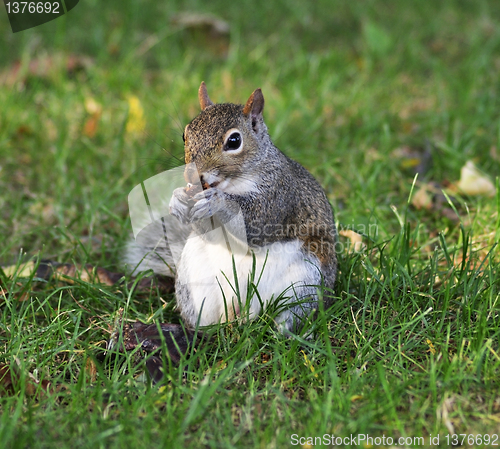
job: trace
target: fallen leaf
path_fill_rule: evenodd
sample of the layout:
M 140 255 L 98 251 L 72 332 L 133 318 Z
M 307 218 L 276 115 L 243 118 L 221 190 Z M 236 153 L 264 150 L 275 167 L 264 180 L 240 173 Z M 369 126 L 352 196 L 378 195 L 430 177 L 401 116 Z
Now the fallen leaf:
M 84 125 L 83 132 L 88 138 L 93 138 L 96 134 L 102 111 L 102 106 L 91 97 L 86 97 L 84 104 L 86 112 L 91 115 L 87 119 Z
M 315 377 L 318 377 L 318 375 L 315 371 L 315 368 L 313 364 L 307 356 L 306 352 L 302 350 L 301 351 L 304 357 L 304 365 L 309 368 L 312 373 Z
M 128 117 L 126 125 L 126 132 L 129 134 L 137 134 L 143 131 L 146 125 L 144 117 L 144 111 L 139 98 L 133 95 L 129 95 L 127 99 L 129 107 Z
M 352 230 L 340 230 L 338 234 L 349 239 L 350 243 L 352 246 L 352 251 L 355 252 L 359 252 L 363 251 L 366 247 L 366 246 L 362 241 L 362 236 L 354 231 Z
M 411 202 L 412 205 L 419 210 L 422 209 L 430 210 L 433 204 L 432 197 L 426 185 L 422 185 L 412 197 Z
M 90 138 L 94 137 L 97 131 L 100 116 L 96 114 L 97 115 L 90 116 L 86 121 L 84 125 L 83 132 L 83 134 Z
M 21 278 L 34 277 L 46 280 L 54 279 L 70 284 L 74 284 L 76 280 L 92 283 L 101 283 L 109 286 L 120 285 L 126 278 L 126 274 L 113 272 L 101 267 L 96 267 L 89 264 L 81 266 L 70 264 L 63 264 L 56 262 L 42 259 L 39 263 L 35 260 L 31 260 L 23 265 L 14 265 L 1 268 L 6 277 L 10 278 L 15 276 Z M 160 275 L 156 275 L 151 277 L 143 277 L 138 281 L 131 280 L 128 286 L 129 289 L 134 288 L 140 291 L 149 291 L 153 288 L 158 288 L 161 292 L 168 293 L 174 293 L 174 278 Z
M 180 362 L 182 354 L 187 354 L 191 348 L 201 337 L 194 332 L 185 328 L 179 324 L 164 323 L 160 324 L 147 324 L 137 321 L 131 325 L 122 323 L 122 311 L 119 311 L 111 337 L 108 343 L 108 351 L 115 350 L 120 351 L 134 351 L 138 346 L 142 350 L 136 354 L 139 360 L 143 357 L 146 362 L 146 366 L 150 376 L 154 383 L 160 382 L 163 377 L 163 359 L 161 350 L 164 340 L 167 353 L 165 355 L 172 363 L 177 364 Z
M 98 103 L 95 99 L 91 97 L 86 97 L 84 103 L 85 109 L 88 114 L 93 115 L 97 114 L 101 114 L 102 110 L 102 105 Z
M 85 366 L 85 370 L 86 374 L 88 374 L 90 378 L 90 380 L 93 384 L 96 381 L 97 377 L 97 368 L 94 362 L 91 358 L 87 358 Z
M 429 347 L 428 353 L 429 352 L 434 355 L 436 354 L 436 350 L 431 340 L 430 339 L 426 339 L 426 342 Z
M 490 179 L 479 171 L 472 161 L 468 160 L 462 168 L 459 182 L 457 184 L 458 189 L 464 193 L 472 196 L 477 195 L 494 196 L 496 189 Z
M 464 266 L 469 273 L 475 272 L 476 277 L 487 269 L 491 258 L 488 257 L 491 246 L 483 247 L 481 250 L 472 252 L 464 257 L 461 253 L 457 254 L 453 260 L 453 265 L 457 268 Z M 474 245 L 477 242 L 470 242 Z
M 446 180 L 441 184 L 433 182 L 422 184 L 411 199 L 411 205 L 417 209 L 424 210 L 438 214 L 456 224 L 460 219 L 453 208 L 459 210 L 461 205 L 451 193 L 449 189 L 445 189 Z M 444 194 L 446 190 L 447 195 Z
M 0 278 L 0 303 L 5 301 L 7 300 L 7 296 L 9 293 L 9 291 L 4 284 Z M 16 292 L 14 296 L 14 298 L 21 302 L 27 301 L 30 297 L 29 293 L 26 291 L 22 291 L 20 292 Z M 21 288 L 24 287 L 22 283 L 16 283 L 16 286 Z

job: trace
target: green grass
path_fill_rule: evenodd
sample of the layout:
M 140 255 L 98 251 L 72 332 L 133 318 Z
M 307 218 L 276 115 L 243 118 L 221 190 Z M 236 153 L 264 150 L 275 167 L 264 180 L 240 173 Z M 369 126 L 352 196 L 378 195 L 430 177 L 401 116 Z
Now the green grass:
M 500 426 L 499 269 L 500 197 L 471 197 L 454 193 L 456 214 L 446 202 L 429 210 L 414 208 L 411 199 L 422 184 L 434 182 L 440 189 L 457 181 L 465 161 L 471 160 L 493 179 L 500 173 L 500 3 L 496 0 L 425 2 L 405 1 L 232 2 L 86 1 L 58 20 L 13 36 L 4 13 L 0 13 L 0 72 L 9 71 L 16 60 L 27 73 L 30 61 L 53 59 L 45 75 L 28 74 L 20 81 L 0 87 L 0 263 L 3 267 L 31 257 L 120 269 L 120 253 L 130 233 L 126 196 L 138 182 L 182 162 L 182 127 L 198 113 L 197 87 L 205 79 L 212 100 L 244 103 L 255 87 L 262 87 L 266 101 L 265 116 L 272 138 L 283 151 L 306 166 L 323 185 L 335 209 L 339 227 L 364 231 L 365 252 L 340 254 L 340 272 L 334 305 L 320 314 L 315 324 L 317 339 L 282 338 L 267 314 L 250 324 L 214 326 L 209 332 L 215 338 L 185 362 L 186 372 L 171 366 L 163 387 L 151 387 L 129 357 L 101 362 L 102 349 L 120 307 L 129 320 L 178 322 L 172 297 L 83 283 L 65 285 L 28 278 L 2 279 L 0 331 L 1 363 L 21 363 L 21 377 L 15 394 L 0 396 L 0 439 L 4 447 L 290 447 L 292 434 L 305 437 L 358 435 L 424 437 L 455 434 L 499 434 Z M 170 17 L 182 11 L 213 13 L 230 23 L 228 42 L 172 26 Z M 62 386 L 58 393 L 36 397 L 26 393 L 28 372 Z M 138 97 L 144 110 L 145 132 L 127 133 L 130 94 Z M 431 147 L 432 163 L 415 181 L 412 165 L 401 148 L 421 153 Z M 93 62 L 85 69 L 70 74 L 58 60 L 68 55 L 86 55 Z M 103 107 L 95 135 L 84 132 L 91 113 L 85 105 L 91 98 Z

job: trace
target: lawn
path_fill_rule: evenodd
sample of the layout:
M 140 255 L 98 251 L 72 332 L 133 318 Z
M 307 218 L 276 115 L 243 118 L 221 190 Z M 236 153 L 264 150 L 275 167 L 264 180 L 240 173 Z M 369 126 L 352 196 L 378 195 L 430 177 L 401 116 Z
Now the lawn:
M 0 266 L 19 265 L 15 274 L 0 271 L 0 368 L 16 380 L 10 388 L 0 379 L 0 440 L 6 448 L 243 447 L 271 448 L 355 445 L 332 437 L 352 437 L 360 447 L 425 447 L 455 443 L 471 447 L 500 445 L 500 278 L 498 241 L 500 237 L 500 4 L 497 0 L 393 1 L 232 2 L 225 0 L 179 2 L 85 0 L 59 19 L 13 35 L 5 12 L 0 13 Z M 242 103 L 260 86 L 267 101 L 264 114 L 272 139 L 281 150 L 304 165 L 319 180 L 333 205 L 341 235 L 340 268 L 334 303 L 312 323 L 316 338 L 284 337 L 274 328 L 272 310 L 252 322 L 214 326 L 206 331 L 210 338 L 178 367 L 166 363 L 166 377 L 160 385 L 151 384 L 133 355 L 105 356 L 104 349 L 120 309 L 125 321 L 179 323 L 173 296 L 156 291 L 142 292 L 131 283 L 120 288 L 79 280 L 69 283 L 23 275 L 22 265 L 31 260 L 49 259 L 63 263 L 89 264 L 120 272 L 122 251 L 131 231 L 127 200 L 129 190 L 145 179 L 183 163 L 182 129 L 198 112 L 197 88 L 204 79 L 213 101 Z M 476 166 L 472 182 L 465 179 L 464 167 Z M 349 245 L 351 236 L 361 236 L 362 244 Z M 479 182 L 488 188 L 473 192 Z

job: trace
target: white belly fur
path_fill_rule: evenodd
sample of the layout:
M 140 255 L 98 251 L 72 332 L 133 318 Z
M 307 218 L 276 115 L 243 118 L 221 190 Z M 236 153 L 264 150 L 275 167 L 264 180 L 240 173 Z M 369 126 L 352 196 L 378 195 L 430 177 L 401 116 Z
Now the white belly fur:
M 184 248 L 178 268 L 178 276 L 177 280 L 188 287 L 190 297 L 199 320 L 199 324 L 203 326 L 223 321 L 234 319 L 234 312 L 239 315 L 240 307 L 234 290 L 236 286 L 234 281 L 232 255 L 227 247 L 208 243 L 199 238 L 189 238 Z M 315 256 L 305 255 L 301 248 L 303 243 L 296 240 L 284 243 L 277 242 L 254 251 L 256 262 L 254 284 L 258 282 L 257 289 L 264 306 L 284 292 L 284 297 L 291 297 L 290 301 L 296 301 L 296 296 L 300 297 L 301 286 L 306 285 L 310 288 L 301 288 L 310 295 L 312 285 L 318 285 L 322 282 L 319 270 L 319 261 Z M 241 302 L 246 302 L 248 281 L 251 273 L 253 261 L 251 253 L 235 258 Z M 249 318 L 255 318 L 261 311 L 261 303 L 255 293 L 249 303 Z M 285 312 L 277 319 L 281 322 L 288 318 L 289 313 Z M 187 298 L 178 298 L 180 308 Z M 226 311 L 224 297 L 227 303 L 227 316 Z

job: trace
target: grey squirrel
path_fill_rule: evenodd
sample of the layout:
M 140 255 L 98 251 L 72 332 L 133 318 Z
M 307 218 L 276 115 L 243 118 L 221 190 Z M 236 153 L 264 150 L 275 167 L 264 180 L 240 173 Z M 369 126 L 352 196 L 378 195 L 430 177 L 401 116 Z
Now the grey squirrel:
M 318 308 L 318 301 L 331 296 L 337 273 L 335 246 L 337 235 L 332 208 L 322 188 L 305 168 L 282 153 L 272 142 L 263 119 L 264 98 L 260 89 L 254 90 L 245 105 L 212 103 L 205 85 L 202 81 L 198 94 L 202 112 L 184 128 L 185 165 L 184 176 L 187 186 L 175 189 L 169 201 L 170 214 L 178 219 L 168 223 L 170 233 L 185 242 L 176 265 L 168 247 L 161 249 L 156 237 L 151 237 L 149 244 L 130 242 L 125 257 L 127 265 L 140 271 L 151 268 L 156 273 L 175 277 L 177 306 L 187 326 L 192 328 L 234 319 L 246 311 L 252 319 L 271 301 L 279 297 L 284 303 L 276 321 L 287 331 L 297 331 L 306 317 Z M 217 226 L 225 231 L 216 238 L 210 234 Z M 161 226 L 156 224 L 159 235 Z

